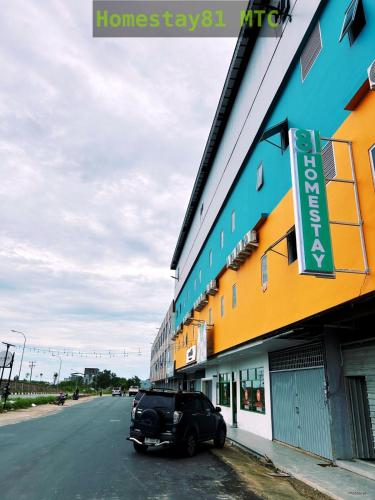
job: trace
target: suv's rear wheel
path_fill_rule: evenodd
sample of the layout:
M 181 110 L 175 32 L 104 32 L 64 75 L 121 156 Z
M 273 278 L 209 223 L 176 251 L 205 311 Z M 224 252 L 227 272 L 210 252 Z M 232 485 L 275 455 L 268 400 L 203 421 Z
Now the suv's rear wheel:
M 139 453 L 145 453 L 147 451 L 148 447 L 149 446 L 141 444 L 134 442 L 133 443 L 134 449 Z
M 184 449 L 185 454 L 189 457 L 193 457 L 196 453 L 197 449 L 197 444 L 198 446 L 196 434 L 193 432 L 189 432 L 186 437 Z
M 223 425 L 221 425 L 218 430 L 215 436 L 214 440 L 214 444 L 216 448 L 223 448 L 225 444 L 226 436 L 226 427 Z

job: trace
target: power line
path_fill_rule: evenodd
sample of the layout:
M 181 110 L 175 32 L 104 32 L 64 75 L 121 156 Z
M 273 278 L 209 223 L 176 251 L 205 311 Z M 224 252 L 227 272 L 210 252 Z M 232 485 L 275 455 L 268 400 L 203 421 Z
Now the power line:
M 38 354 L 44 354 L 48 356 L 80 357 L 81 358 L 125 358 L 130 355 L 141 356 L 149 353 L 143 353 L 140 347 L 136 350 L 133 351 L 126 348 L 120 351 L 112 349 L 106 350 L 99 350 L 85 351 L 64 347 L 51 347 L 32 345 L 29 344 L 25 349 L 30 352 Z M 15 349 L 21 350 L 25 347 L 20 344 L 15 344 Z

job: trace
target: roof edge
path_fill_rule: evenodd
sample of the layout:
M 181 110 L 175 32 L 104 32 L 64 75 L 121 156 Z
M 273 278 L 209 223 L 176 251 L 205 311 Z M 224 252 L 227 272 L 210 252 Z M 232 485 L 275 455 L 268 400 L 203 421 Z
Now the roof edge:
M 211 170 L 214 159 L 232 109 L 249 60 L 259 33 L 259 28 L 250 30 L 243 25 L 236 44 L 223 88 L 216 111 L 199 168 L 188 204 L 171 263 L 170 270 L 176 270 L 179 259 L 196 211 L 200 197 L 203 191 L 205 183 Z M 251 9 L 255 0 L 250 0 L 248 8 Z M 265 5 L 269 3 L 268 0 L 264 0 Z

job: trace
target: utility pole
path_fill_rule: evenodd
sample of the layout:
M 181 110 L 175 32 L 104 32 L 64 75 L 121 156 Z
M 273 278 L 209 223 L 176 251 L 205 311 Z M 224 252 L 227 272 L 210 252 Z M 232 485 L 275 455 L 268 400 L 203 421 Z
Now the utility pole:
M 3 378 L 5 368 L 9 368 L 8 367 L 7 365 L 13 361 L 14 357 L 14 355 L 13 354 L 11 360 L 8 361 L 9 348 L 12 347 L 14 347 L 15 346 L 11 344 L 6 342 L 2 342 L 5 346 L 6 344 L 6 350 L 4 360 L 1 368 L 2 368 L 1 374 L 0 377 L 0 387 L 1 389 Z
M 10 382 L 14 359 L 15 354 L 13 352 L 11 359 L 9 368 L 9 372 L 8 379 L 7 383 L 5 387 L 5 391 L 3 391 L 2 396 L 4 400 L 3 409 L 5 409 L 8 396 L 10 395 Z
M 30 377 L 30 384 L 32 380 L 32 374 L 34 366 L 35 368 L 36 362 L 32 361 L 30 363 L 29 361 L 29 366 L 31 370 Z

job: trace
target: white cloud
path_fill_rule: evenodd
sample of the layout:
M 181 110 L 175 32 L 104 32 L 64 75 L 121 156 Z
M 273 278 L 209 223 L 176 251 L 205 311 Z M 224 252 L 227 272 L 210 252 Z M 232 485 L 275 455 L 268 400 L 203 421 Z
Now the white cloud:
M 172 298 L 173 288 L 169 266 L 186 205 L 213 117 L 235 41 L 231 39 L 93 39 L 91 35 L 91 2 L 20 0 L 8 0 L 2 7 L 0 98 L 0 208 L 0 317 L 3 338 L 21 342 L 21 337 L 7 333 L 11 328 L 27 332 L 29 343 L 50 346 L 69 346 L 77 348 L 142 350 L 142 356 L 105 360 L 76 359 L 74 367 L 64 362 L 64 374 L 90 366 L 108 367 L 120 374 L 147 376 L 150 344 Z M 38 356 L 38 369 L 50 377 L 55 369 L 56 360 Z M 31 359 L 35 353 L 26 353 L 25 360 Z

